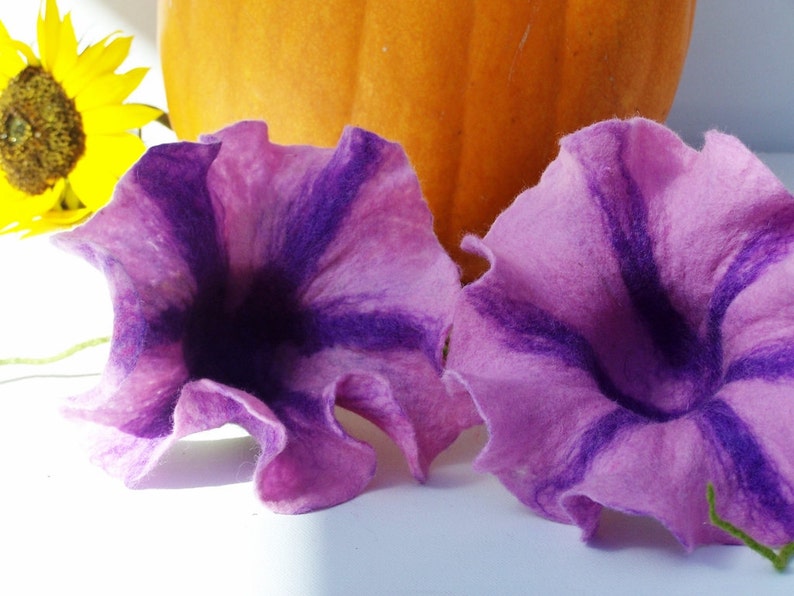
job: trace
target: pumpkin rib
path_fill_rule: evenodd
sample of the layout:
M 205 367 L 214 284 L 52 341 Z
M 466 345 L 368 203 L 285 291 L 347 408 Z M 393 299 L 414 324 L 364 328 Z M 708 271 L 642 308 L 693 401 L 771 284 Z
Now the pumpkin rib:
M 501 197 L 514 195 L 533 182 L 533 164 L 550 161 L 556 151 L 556 124 L 554 110 L 542 111 L 545 106 L 554 105 L 554 98 L 558 95 L 560 71 L 555 62 L 563 22 L 559 17 L 559 5 L 555 3 L 513 3 L 503 17 L 511 26 L 478 18 L 474 36 L 471 40 L 471 50 L 477 57 L 501 51 L 500 57 L 472 68 L 464 122 L 464 147 L 460 178 L 456 182 L 458 196 L 467 196 L 465 203 L 453 203 L 453 208 L 445 212 L 450 222 L 451 233 L 439 237 L 464 270 L 470 271 L 481 268 L 484 264 L 481 258 L 463 252 L 459 247 L 463 232 L 484 234 L 490 224 L 507 204 Z M 494 28 L 498 25 L 504 29 L 503 48 L 494 48 Z M 520 165 L 520 171 L 505 175 L 502 171 L 503 159 Z M 490 3 L 485 0 L 478 5 L 481 11 L 488 12 Z M 483 119 L 482 107 L 487 105 L 488 117 Z M 527 81 L 542 81 L 542 84 L 527 84 Z M 483 146 L 494 148 L 488 152 L 483 151 Z
M 463 76 L 461 83 L 461 92 L 463 99 L 456 120 L 458 120 L 455 149 L 448 154 L 450 161 L 455 165 L 451 168 L 452 192 L 439 193 L 438 201 L 439 208 L 434 210 L 434 228 L 439 238 L 448 238 L 455 233 L 455 224 L 452 217 L 438 217 L 436 213 L 453 213 L 455 209 L 455 194 L 454 189 L 459 187 L 460 181 L 464 176 L 464 151 L 466 135 L 465 127 L 466 113 L 471 104 L 467 99 L 471 88 L 470 84 L 472 68 L 472 40 L 477 20 L 477 2 L 469 3 L 468 17 L 466 21 L 468 26 L 464 31 L 459 31 L 459 42 L 465 53 Z M 449 243 L 457 248 L 461 241 Z M 452 149 L 445 146 L 444 151 Z
M 359 93 L 362 83 L 362 72 L 360 66 L 363 60 L 365 50 L 364 33 L 370 12 L 370 4 L 369 0 L 362 0 L 363 7 L 360 18 L 361 25 L 358 30 L 356 38 L 352 43 L 357 46 L 356 59 L 353 72 L 352 77 L 355 82 L 352 86 L 353 91 L 349 105 L 348 113 L 346 122 L 353 123 L 357 107 L 361 99 Z
M 466 91 L 468 75 L 468 63 L 463 57 L 468 50 L 466 38 L 474 20 L 473 2 L 451 3 L 444 0 L 422 3 L 370 2 L 362 45 L 364 49 L 359 80 L 357 101 L 350 120 L 352 124 L 376 131 L 386 137 L 401 142 L 414 165 L 425 195 L 435 197 L 440 201 L 454 201 L 454 189 L 462 140 L 457 132 L 466 102 L 460 99 Z M 444 228 L 449 226 L 447 219 L 438 217 L 439 210 L 434 209 L 436 230 L 440 237 L 445 237 Z M 435 35 L 442 39 L 455 39 L 455 45 L 439 50 Z M 427 95 L 420 101 L 405 100 L 415 93 L 414 89 L 423 89 Z M 443 161 L 434 155 L 443 151 Z M 427 18 L 428 11 L 435 15 L 434 19 Z M 416 127 L 414 122 L 423 122 L 423 127 Z
M 639 114 L 662 121 L 671 107 L 691 34 L 696 0 L 570 0 L 551 2 L 544 0 L 365 0 L 230 0 L 224 3 L 201 0 L 158 0 L 160 55 L 169 110 L 176 135 L 189 139 L 247 117 L 267 120 L 274 143 L 335 145 L 345 124 L 359 125 L 403 145 L 414 166 L 433 214 L 438 237 L 463 268 L 465 280 L 478 275 L 483 263 L 459 251 L 460 238 L 466 231 L 481 234 L 522 189 L 537 182 L 544 168 L 557 154 L 559 137 L 598 120 Z
M 471 172 L 471 167 L 483 167 L 474 162 L 478 159 L 479 141 L 487 131 L 478 129 L 484 124 L 488 125 L 481 116 L 482 107 L 479 102 L 481 91 L 479 59 L 482 45 L 482 2 L 475 1 L 473 23 L 467 39 L 467 73 L 460 129 L 461 140 L 457 158 L 456 174 L 454 188 L 459 189 L 466 185 Z M 440 212 L 447 214 L 443 226 L 437 226 L 437 233 L 442 242 L 458 262 L 469 257 L 459 249 L 464 229 L 468 232 L 477 232 L 471 228 L 467 228 L 460 212 L 460 206 L 457 202 L 455 193 L 445 198 Z M 508 86 L 520 54 L 517 51 L 513 53 L 509 69 Z M 486 161 L 496 156 L 482 155 L 480 158 Z

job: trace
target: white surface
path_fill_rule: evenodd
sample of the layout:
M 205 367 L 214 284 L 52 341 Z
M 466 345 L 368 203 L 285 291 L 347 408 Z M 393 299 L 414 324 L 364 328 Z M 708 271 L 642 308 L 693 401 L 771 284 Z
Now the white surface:
M 145 489 L 129 490 L 87 462 L 76 430 L 57 413 L 64 397 L 94 385 L 96 377 L 83 375 L 100 370 L 107 350 L 103 346 L 44 369 L 18 366 L 0 369 L 0 450 L 5 487 L 0 515 L 0 594 L 53 594 L 73 585 L 82 594 L 486 594 L 572 593 L 584 589 L 590 594 L 703 594 L 792 593 L 791 573 L 777 575 L 767 562 L 744 548 L 713 546 L 686 555 L 671 536 L 650 520 L 606 514 L 596 543 L 584 546 L 576 528 L 544 521 L 527 511 L 492 477 L 474 473 L 469 464 L 484 442 L 483 429 L 472 429 L 435 463 L 429 484 L 415 485 L 396 451 L 375 429 L 348 416 L 346 420 L 355 433 L 372 440 L 379 452 L 379 472 L 369 489 L 357 499 L 328 510 L 300 516 L 279 516 L 264 509 L 255 498 L 250 481 L 256 445 L 234 432 L 219 432 L 183 442 L 149 480 Z M 112 320 L 103 278 L 83 261 L 58 251 L 42 239 L 22 242 L 0 237 L 0 278 L 5 283 L 0 302 L 0 356 L 50 354 L 77 340 L 107 332 Z M 788 172 L 794 174 L 794 159 L 789 159 Z
M 105 346 L 45 368 L 7 367 L 0 369 L 0 462 L 4 480 L 0 514 L 0 594 L 302 594 L 533 594 L 585 592 L 589 594 L 792 594 L 794 571 L 779 576 L 766 561 L 742 547 L 703 547 L 688 556 L 656 522 L 606 513 L 595 544 L 583 545 L 576 528 L 544 521 L 523 508 L 493 477 L 475 474 L 469 465 L 485 440 L 482 428 L 470 431 L 435 463 L 427 486 L 415 485 L 395 449 L 369 426 L 347 416 L 351 429 L 374 442 L 380 454 L 378 475 L 368 490 L 355 500 L 326 511 L 291 517 L 272 514 L 256 501 L 250 481 L 255 447 L 251 440 L 227 430 L 182 443 L 142 490 L 129 490 L 86 462 L 75 430 L 57 412 L 65 396 L 92 386 L 106 354 Z M 82 339 L 108 333 L 112 316 L 103 278 L 88 265 L 51 247 L 43 238 L 25 242 L 0 237 L 0 356 L 50 354 Z M 130 66 L 145 64 L 153 67 L 141 100 L 162 105 L 154 45 L 154 0 L 137 1 L 63 0 L 62 7 L 72 6 L 76 25 L 91 41 L 116 28 L 138 34 Z M 32 32 L 37 0 L 0 4 L 0 17 L 14 34 L 27 27 Z M 765 158 L 789 186 L 794 189 L 794 155 L 770 155 Z M 700 0 L 703 9 L 720 3 Z M 715 107 L 715 122 L 724 113 Z M 788 11 L 791 3 L 775 3 Z

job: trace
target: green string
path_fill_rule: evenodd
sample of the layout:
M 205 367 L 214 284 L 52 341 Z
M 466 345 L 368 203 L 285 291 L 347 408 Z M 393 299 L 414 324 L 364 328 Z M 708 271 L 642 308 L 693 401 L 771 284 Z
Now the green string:
M 770 560 L 777 571 L 781 572 L 785 570 L 792 555 L 794 555 L 794 542 L 791 542 L 782 547 L 777 553 L 772 549 L 758 542 L 746 533 L 722 518 L 716 512 L 714 485 L 710 481 L 707 485 L 707 498 L 709 505 L 709 515 L 711 523 L 744 542 L 746 546 Z
M 52 356 L 36 358 L 15 357 L 4 359 L 0 359 L 0 366 L 7 365 L 43 365 L 53 363 L 67 358 L 85 349 L 104 344 L 109 342 L 111 338 L 108 336 L 103 336 L 84 341 L 72 346 L 65 350 Z

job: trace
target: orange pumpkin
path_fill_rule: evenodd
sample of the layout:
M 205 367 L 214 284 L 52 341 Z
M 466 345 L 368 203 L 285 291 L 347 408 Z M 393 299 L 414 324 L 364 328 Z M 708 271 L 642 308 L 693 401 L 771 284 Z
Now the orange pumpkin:
M 688 46 L 696 0 L 348 0 L 159 0 L 159 45 L 171 122 L 179 137 L 191 139 L 242 118 L 266 119 L 274 142 L 334 146 L 345 124 L 358 125 L 403 144 L 416 169 L 435 218 L 436 232 L 470 277 L 478 271 L 473 258 L 462 255 L 457 247 L 464 232 L 484 233 L 495 217 L 523 188 L 534 184 L 556 153 L 558 137 L 598 120 L 639 114 L 662 121 L 672 104 Z

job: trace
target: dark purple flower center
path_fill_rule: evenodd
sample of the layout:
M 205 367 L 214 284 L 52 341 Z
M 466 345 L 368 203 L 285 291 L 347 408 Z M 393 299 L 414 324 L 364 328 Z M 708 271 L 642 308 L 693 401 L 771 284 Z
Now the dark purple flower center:
M 191 378 L 209 378 L 224 384 L 247 391 L 269 403 L 279 394 L 284 354 L 307 350 L 310 337 L 310 312 L 300 309 L 294 285 L 282 274 L 268 270 L 257 277 L 240 304 L 229 304 L 226 279 L 210 285 L 203 290 L 187 318 L 183 346 L 185 360 Z
M 231 286 L 225 279 L 207 285 L 183 319 L 182 342 L 185 361 L 191 378 L 208 378 L 251 393 L 270 405 L 284 395 L 284 380 L 296 358 L 309 356 L 323 349 L 335 346 L 365 352 L 399 350 L 424 352 L 430 362 L 436 363 L 436 335 L 432 320 L 422 320 L 399 310 L 356 310 L 356 303 L 349 297 L 341 303 L 331 302 L 321 305 L 309 306 L 301 303 L 297 284 L 286 273 L 266 268 L 255 278 L 240 302 L 232 304 L 228 291 Z

